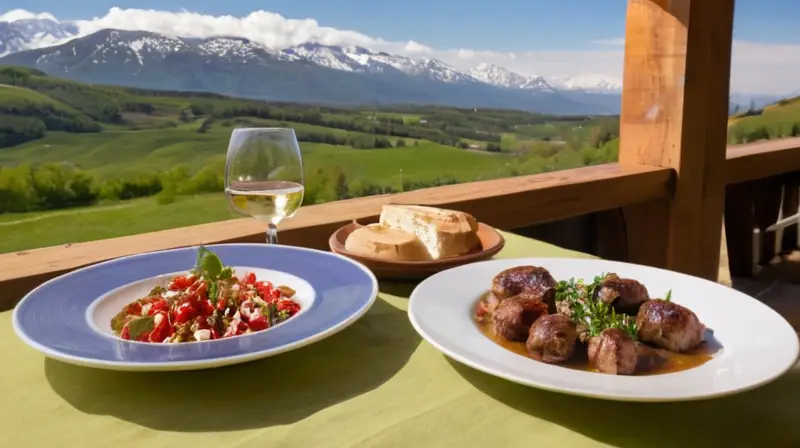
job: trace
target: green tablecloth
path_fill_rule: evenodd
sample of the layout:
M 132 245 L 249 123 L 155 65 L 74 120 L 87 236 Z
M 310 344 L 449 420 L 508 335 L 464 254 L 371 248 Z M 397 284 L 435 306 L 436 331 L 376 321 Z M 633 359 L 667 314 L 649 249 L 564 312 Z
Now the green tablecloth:
M 385 284 L 372 310 L 355 325 L 322 342 L 258 362 L 221 369 L 180 373 L 121 373 L 77 367 L 50 360 L 20 342 L 12 332 L 10 312 L 0 313 L 0 342 L 5 363 L 1 371 L 0 440 L 8 447 L 249 447 L 487 447 L 586 447 L 603 446 L 640 447 L 800 447 L 800 372 L 796 369 L 769 386 L 733 397 L 702 402 L 671 404 L 628 404 L 566 396 L 517 385 L 467 368 L 448 359 L 418 337 L 407 320 L 406 304 L 413 285 Z M 541 256 L 586 256 L 528 239 L 506 234 L 507 244 L 500 257 Z

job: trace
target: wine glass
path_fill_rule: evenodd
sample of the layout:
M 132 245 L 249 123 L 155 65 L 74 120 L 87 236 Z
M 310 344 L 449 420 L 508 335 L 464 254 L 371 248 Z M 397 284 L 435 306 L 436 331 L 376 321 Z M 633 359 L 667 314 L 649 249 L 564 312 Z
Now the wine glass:
M 231 209 L 241 214 L 253 217 L 267 224 L 267 244 L 277 244 L 277 226 L 283 219 L 292 217 L 300 207 L 304 193 L 304 182 L 302 158 L 294 130 L 289 128 L 238 128 L 232 132 L 227 152 L 225 174 L 225 194 Z

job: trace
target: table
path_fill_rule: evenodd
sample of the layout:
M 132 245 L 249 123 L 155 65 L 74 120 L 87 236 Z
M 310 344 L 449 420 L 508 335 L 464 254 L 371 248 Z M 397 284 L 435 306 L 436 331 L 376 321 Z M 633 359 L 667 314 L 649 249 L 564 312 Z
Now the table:
M 4 446 L 19 447 L 249 447 L 546 447 L 688 447 L 800 447 L 800 372 L 797 368 L 774 383 L 751 392 L 717 400 L 671 404 L 630 404 L 580 398 L 542 391 L 501 380 L 457 364 L 420 339 L 407 320 L 406 304 L 414 284 L 382 283 L 380 297 L 368 314 L 354 325 L 331 338 L 296 351 L 248 364 L 213 370 L 178 373 L 122 373 L 78 367 L 47 359 L 18 340 L 11 327 L 11 312 L 0 313 L 0 344 L 5 366 L 1 371 L 0 427 Z M 541 256 L 586 257 L 582 254 L 506 233 L 507 245 L 498 257 Z M 218 391 L 233 391 L 239 399 L 232 403 Z

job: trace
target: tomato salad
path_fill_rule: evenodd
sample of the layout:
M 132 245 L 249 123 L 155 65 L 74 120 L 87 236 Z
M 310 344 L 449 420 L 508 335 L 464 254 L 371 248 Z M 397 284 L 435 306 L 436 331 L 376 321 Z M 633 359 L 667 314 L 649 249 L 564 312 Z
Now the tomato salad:
M 196 267 L 190 273 L 172 278 L 166 287 L 160 286 L 155 288 L 146 296 L 127 305 L 112 319 L 111 328 L 122 339 L 156 343 L 180 343 L 220 339 L 264 330 L 287 320 L 296 315 L 302 307 L 293 298 L 296 291 L 286 286 L 275 286 L 268 281 L 257 279 L 254 273 L 248 273 L 240 278 L 234 276 L 231 268 L 223 266 L 217 255 L 203 247 L 199 249 Z

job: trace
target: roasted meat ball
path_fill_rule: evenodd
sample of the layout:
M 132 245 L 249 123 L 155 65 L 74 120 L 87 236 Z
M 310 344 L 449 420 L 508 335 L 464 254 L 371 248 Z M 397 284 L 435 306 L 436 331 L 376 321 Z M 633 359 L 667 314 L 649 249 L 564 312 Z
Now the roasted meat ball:
M 603 302 L 612 305 L 617 312 L 631 315 L 635 315 L 642 303 L 649 300 L 649 295 L 645 286 L 636 280 L 621 278 L 613 273 L 605 276 L 602 283 L 596 293 L 596 297 Z
M 699 320 L 695 313 L 687 308 L 673 302 L 660 299 L 652 299 L 642 304 L 636 317 L 636 325 L 638 329 L 638 338 L 645 342 L 649 342 L 659 347 L 675 352 L 684 352 L 698 346 L 703 340 L 705 327 Z
M 661 367 L 668 359 L 657 349 L 648 346 L 638 341 L 636 342 L 637 360 L 636 372 L 647 372 L 655 370 Z
M 501 300 L 522 294 L 532 297 L 537 298 L 548 305 L 550 312 L 555 312 L 555 294 L 557 283 L 550 273 L 545 268 L 533 266 L 519 266 L 513 268 L 507 269 L 501 272 L 493 278 L 492 285 L 492 292 L 497 299 Z
M 540 317 L 548 313 L 548 305 L 536 298 L 529 298 L 524 295 L 520 295 L 503 300 L 496 308 L 492 314 L 491 318 L 492 328 L 495 334 L 511 341 L 525 341 L 527 337 L 532 324 Z
M 528 353 L 546 363 L 559 363 L 569 360 L 573 355 L 577 337 L 576 324 L 568 317 L 562 314 L 550 314 L 538 318 L 530 328 L 526 346 Z
M 629 375 L 634 373 L 637 365 L 637 350 L 636 343 L 629 333 L 616 328 L 607 328 L 598 335 L 590 338 L 588 346 L 588 356 L 590 364 L 594 366 L 599 372 L 617 375 Z

